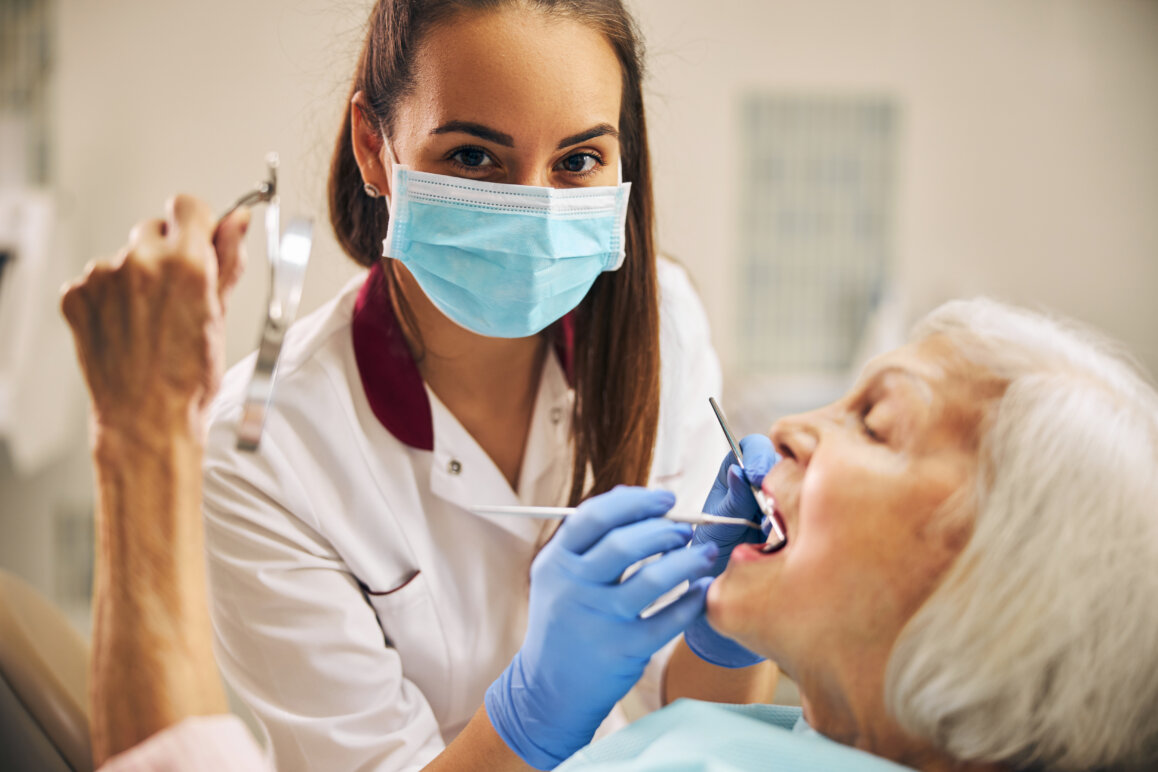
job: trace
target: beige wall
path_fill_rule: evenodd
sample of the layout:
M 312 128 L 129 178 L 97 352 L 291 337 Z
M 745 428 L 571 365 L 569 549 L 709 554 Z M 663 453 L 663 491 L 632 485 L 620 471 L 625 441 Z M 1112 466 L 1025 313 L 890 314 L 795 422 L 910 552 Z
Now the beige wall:
M 89 258 L 116 252 L 137 220 L 162 214 L 165 199 L 176 191 L 196 193 L 221 211 L 264 175 L 263 158 L 269 149 L 279 150 L 282 159 L 283 210 L 315 216 L 321 225 L 303 301 L 315 308 L 351 275 L 354 265 L 340 255 L 324 219 L 324 179 L 331 145 L 368 4 L 319 0 L 197 0 L 57 0 L 54 165 L 61 212 L 58 257 L 78 273 Z M 86 427 L 78 409 L 71 451 L 33 475 L 18 477 L 5 455 L 0 456 L 0 567 L 17 572 L 47 594 L 56 594 L 57 517 L 85 510 L 91 500 L 91 471 L 87 459 Z M 236 292 L 228 323 L 228 356 L 231 363 L 255 347 L 268 286 L 258 227 L 250 234 L 251 268 Z M 56 305 L 55 288 L 47 288 L 43 303 Z
M 309 309 L 323 302 L 352 272 L 353 266 L 336 248 L 325 217 L 325 180 L 330 148 L 338 126 L 368 4 L 319 0 L 200 0 L 193 2 L 138 0 L 61 0 L 59 107 L 59 182 L 63 193 L 77 210 L 75 261 L 119 248 L 134 221 L 160 213 L 167 197 L 177 191 L 201 195 L 220 211 L 264 176 L 263 158 L 268 150 L 280 151 L 283 217 L 294 213 L 313 216 L 320 227 L 303 301 Z M 231 363 L 255 347 L 268 286 L 259 227 L 250 234 L 251 265 L 230 311 L 228 352 Z
M 950 296 L 983 292 L 1079 316 L 1124 339 L 1156 371 L 1158 363 L 1158 200 L 1158 2 L 1144 0 L 634 0 L 650 49 L 649 103 L 662 245 L 687 263 L 702 288 L 725 360 L 729 361 L 738 175 L 744 161 L 736 142 L 739 99 L 746 90 L 894 94 L 903 108 L 898 267 L 905 296 L 917 313 Z M 317 0 L 177 3 L 134 0 L 62 0 L 60 51 L 59 174 L 62 191 L 76 207 L 77 264 L 91 253 L 116 249 L 133 221 L 154 211 L 172 190 L 194 191 L 221 208 L 259 177 L 266 149 L 282 154 L 285 209 L 317 216 L 320 235 L 304 300 L 307 311 L 329 296 L 352 271 L 330 237 L 324 206 L 325 171 L 367 3 Z M 262 272 L 254 270 L 239 289 L 229 326 L 231 362 L 253 347 L 266 289 Z
M 730 263 L 736 252 L 738 174 L 744 162 L 737 144 L 739 97 L 748 89 L 797 92 L 892 94 L 902 106 L 902 133 L 897 268 L 910 313 L 921 313 L 948 297 L 983 293 L 1080 317 L 1125 341 L 1154 373 L 1158 373 L 1158 57 L 1158 2 L 1147 0 L 714 0 L 636 0 L 651 52 L 650 118 L 663 243 L 691 267 L 705 296 L 724 361 L 735 361 L 729 335 L 737 280 Z
M 736 143 L 739 98 L 748 88 L 800 92 L 895 94 L 902 106 L 903 133 L 897 265 L 911 313 L 951 296 L 983 292 L 1080 316 L 1126 341 L 1153 371 L 1158 371 L 1158 22 L 1158 2 L 1151 0 L 634 0 L 651 52 L 650 112 L 662 245 L 685 261 L 703 292 L 725 363 L 732 362 L 736 190 L 744 159 Z M 320 226 L 304 302 L 307 311 L 332 294 L 353 271 L 331 240 L 324 210 L 324 173 L 368 3 L 364 0 L 197 0 L 59 0 L 56 166 L 62 210 L 62 257 L 78 270 L 89 257 L 117 249 L 135 220 L 154 214 L 172 191 L 194 192 L 220 210 L 261 176 L 265 151 L 280 150 L 285 210 L 314 214 Z M 0 474 L 0 565 L 18 565 L 45 586 L 50 572 L 39 557 L 51 554 L 51 516 L 63 496 L 73 508 L 89 487 L 82 426 L 78 421 L 74 455 L 31 481 Z M 256 233 L 252 268 L 237 292 L 228 325 L 230 362 L 253 348 L 267 288 Z

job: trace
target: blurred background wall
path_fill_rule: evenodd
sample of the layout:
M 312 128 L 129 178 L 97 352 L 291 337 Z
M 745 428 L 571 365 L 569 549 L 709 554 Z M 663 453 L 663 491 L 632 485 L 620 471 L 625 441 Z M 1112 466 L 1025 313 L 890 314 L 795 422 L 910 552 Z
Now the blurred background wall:
M 650 48 L 649 116 L 662 248 L 685 264 L 702 293 L 728 380 L 726 403 L 742 431 L 757 431 L 780 412 L 828 401 L 867 354 L 897 339 L 912 319 L 947 298 L 981 293 L 1078 317 L 1122 340 L 1153 373 L 1158 367 L 1158 0 L 631 0 Z M 320 222 L 302 311 L 317 307 L 356 272 L 334 243 L 323 208 L 326 169 L 369 2 L 314 0 L 200 0 L 5 0 L 3 83 L 23 82 L 12 42 L 19 15 L 38 5 L 47 8 L 43 125 L 43 158 L 32 165 L 19 148 L 41 147 L 25 132 L 11 98 L 1 114 L 0 191 L 41 190 L 51 215 L 38 270 L 13 262 L 0 277 L 0 431 L 0 567 L 15 571 L 69 608 L 83 627 L 92 529 L 83 394 L 71 361 L 71 343 L 56 312 L 58 286 L 92 257 L 117 251 L 134 221 L 161 214 L 164 200 L 175 191 L 195 192 L 220 210 L 260 178 L 265 151 L 280 151 L 284 212 L 311 214 Z M 267 287 L 258 228 L 250 235 L 250 270 L 235 295 L 228 323 L 230 362 L 254 348 Z

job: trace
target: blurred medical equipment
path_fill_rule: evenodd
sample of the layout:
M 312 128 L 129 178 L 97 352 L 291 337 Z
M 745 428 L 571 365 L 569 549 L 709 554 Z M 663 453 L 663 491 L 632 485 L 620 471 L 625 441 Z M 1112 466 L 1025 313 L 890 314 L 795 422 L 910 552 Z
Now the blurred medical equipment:
M 69 253 L 70 217 L 63 213 L 54 193 L 47 187 L 19 186 L 0 190 L 0 436 L 15 474 L 25 477 L 31 476 L 75 447 L 75 431 L 80 413 L 82 388 L 66 326 L 59 315 L 59 289 L 75 269 L 63 256 Z
M 473 513 L 485 515 L 515 516 L 546 519 L 567 517 L 578 512 L 579 507 L 519 506 L 501 506 L 475 505 L 470 508 Z M 736 525 L 761 529 L 760 525 L 752 521 L 740 518 L 727 517 L 704 513 L 683 512 L 672 510 L 662 516 L 668 520 L 696 525 L 707 524 Z
M 238 428 L 237 448 L 241 450 L 254 451 L 258 448 L 266 417 L 272 403 L 279 357 L 286 333 L 295 318 L 299 306 L 312 244 L 312 221 L 306 218 L 292 218 L 284 233 L 280 229 L 280 200 L 277 187 L 278 154 L 270 153 L 266 158 L 269 177 L 240 198 L 222 215 L 223 219 L 240 207 L 266 203 L 265 222 L 266 248 L 270 269 L 270 292 L 254 372 L 248 388 Z
M 88 646 L 63 615 L 31 587 L 7 572 L 0 571 L 0 769 L 45 772 L 89 772 L 93 769 L 89 734 L 88 703 Z
M 763 491 L 759 486 L 751 485 L 751 490 L 762 512 L 766 518 L 777 541 L 781 546 L 786 541 L 786 537 L 778 520 L 774 514 L 775 504 Z M 743 456 L 740 446 L 731 430 L 721 409 L 713 397 L 709 397 L 709 402 L 732 449 L 738 463 L 742 470 L 744 469 Z
M 771 375 L 785 377 L 843 376 L 880 293 L 896 272 L 899 160 L 902 156 L 901 104 L 888 94 L 793 92 L 755 88 L 739 96 L 739 150 L 746 161 L 736 178 L 748 214 L 736 229 L 735 296 L 739 313 L 736 369 L 743 378 Z M 739 404 L 729 399 L 731 418 L 740 420 Z

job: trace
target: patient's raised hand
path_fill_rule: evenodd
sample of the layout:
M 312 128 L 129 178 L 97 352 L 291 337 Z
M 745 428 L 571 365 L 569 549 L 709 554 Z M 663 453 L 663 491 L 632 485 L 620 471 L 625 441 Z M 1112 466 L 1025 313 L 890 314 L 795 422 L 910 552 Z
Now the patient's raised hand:
M 100 431 L 111 430 L 145 444 L 178 427 L 190 429 L 198 438 L 203 433 L 203 413 L 215 393 L 224 368 L 223 305 L 228 293 L 239 277 L 243 264 L 242 238 L 249 221 L 249 211 L 240 208 L 217 225 L 206 203 L 182 194 L 168 201 L 166 218 L 142 221 L 131 231 L 128 244 L 112 259 L 91 261 L 83 276 L 64 289 L 61 308 L 72 329 L 81 366 L 92 398 L 95 428 Z

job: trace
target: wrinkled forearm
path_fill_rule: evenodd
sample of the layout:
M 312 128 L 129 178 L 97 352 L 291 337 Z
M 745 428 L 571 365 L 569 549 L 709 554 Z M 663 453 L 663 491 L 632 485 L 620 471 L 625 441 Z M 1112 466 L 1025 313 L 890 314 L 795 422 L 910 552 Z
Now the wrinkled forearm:
M 226 706 L 213 658 L 207 603 L 200 504 L 202 444 L 186 422 L 175 422 L 172 432 L 153 426 L 136 432 L 97 427 L 93 447 L 97 493 L 97 551 L 94 590 L 94 624 L 90 690 L 94 760 L 98 764 L 187 716 L 226 712 Z

